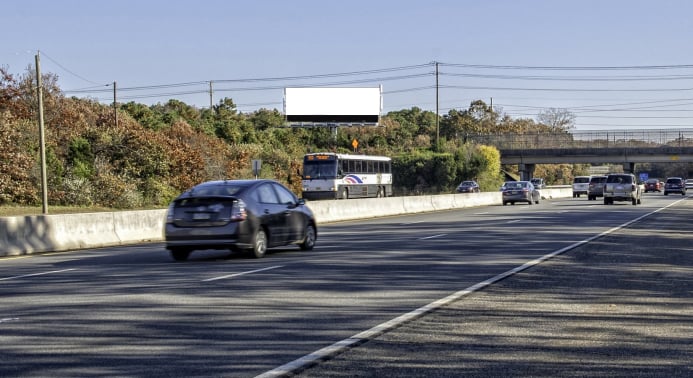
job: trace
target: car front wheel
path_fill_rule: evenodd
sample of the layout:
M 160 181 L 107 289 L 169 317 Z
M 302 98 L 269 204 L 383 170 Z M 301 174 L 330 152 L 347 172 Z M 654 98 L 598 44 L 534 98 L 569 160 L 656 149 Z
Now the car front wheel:
M 311 224 L 309 224 L 306 229 L 305 234 L 304 240 L 303 241 L 299 246 L 301 250 L 312 250 L 315 244 L 316 238 L 316 234 L 315 227 Z

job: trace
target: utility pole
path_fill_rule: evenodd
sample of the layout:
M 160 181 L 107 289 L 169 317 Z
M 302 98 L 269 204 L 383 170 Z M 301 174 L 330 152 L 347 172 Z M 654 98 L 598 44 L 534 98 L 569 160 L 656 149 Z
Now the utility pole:
M 213 81 L 210 80 L 209 85 L 209 98 L 210 110 L 214 109 L 213 108 Z
M 40 66 L 40 51 L 37 51 L 35 58 L 37 87 L 38 107 L 39 139 L 40 147 L 41 169 L 42 195 L 42 212 L 44 215 L 48 214 L 47 201 L 48 203 L 47 188 L 46 159 L 45 148 L 45 134 L 42 91 L 42 82 Z
M 435 65 L 435 70 L 436 92 L 435 98 L 436 102 L 436 149 L 437 153 L 440 150 L 439 139 L 440 138 L 439 133 L 440 135 L 439 128 L 439 64 L 436 60 Z
M 115 80 L 113 83 L 113 106 L 114 114 L 115 126 L 117 129 L 118 124 L 117 107 L 117 85 Z

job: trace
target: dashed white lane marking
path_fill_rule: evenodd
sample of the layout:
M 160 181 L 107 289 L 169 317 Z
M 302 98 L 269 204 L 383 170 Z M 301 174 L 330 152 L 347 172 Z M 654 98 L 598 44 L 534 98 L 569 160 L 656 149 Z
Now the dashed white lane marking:
M 4 319 L 0 319 L 0 323 L 5 323 L 13 321 L 17 321 L 20 319 L 18 318 L 2 318 Z
M 203 280 L 202 282 L 208 282 L 213 281 L 230 278 L 236 277 L 249 274 L 275 269 L 283 267 L 284 266 L 272 266 L 274 267 L 270 267 L 243 272 L 228 275 L 216 277 Z
M 448 234 L 437 234 L 439 235 L 434 235 L 426 237 L 419 238 L 418 240 L 426 240 L 441 237 L 446 235 Z
M 523 221 L 519 219 L 517 220 L 511 220 L 505 223 L 515 223 Z
M 18 279 L 28 277 L 58 273 L 75 270 L 77 270 L 73 268 L 69 269 L 60 270 L 44 272 L 39 273 L 29 274 L 17 276 L 2 278 L 0 278 L 0 281 L 10 280 L 14 279 Z
M 532 267 L 561 254 L 619 230 L 678 203 L 678 200 L 664 207 L 660 208 L 598 234 L 555 251 L 491 278 L 454 293 L 444 298 L 435 301 L 406 314 L 375 326 L 370 329 L 338 342 L 259 375 L 255 378 L 271 378 L 288 376 L 293 372 L 298 371 L 310 365 L 340 353 L 349 348 L 356 346 L 428 313 L 458 300 L 463 297 L 506 278 Z

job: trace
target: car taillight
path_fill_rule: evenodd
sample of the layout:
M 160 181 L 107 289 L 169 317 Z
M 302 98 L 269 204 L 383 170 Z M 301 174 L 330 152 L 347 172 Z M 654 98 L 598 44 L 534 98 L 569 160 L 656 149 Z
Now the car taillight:
M 238 199 L 239 200 L 236 200 L 232 206 L 231 215 L 230 220 L 240 221 L 247 219 L 246 205 L 242 200 Z

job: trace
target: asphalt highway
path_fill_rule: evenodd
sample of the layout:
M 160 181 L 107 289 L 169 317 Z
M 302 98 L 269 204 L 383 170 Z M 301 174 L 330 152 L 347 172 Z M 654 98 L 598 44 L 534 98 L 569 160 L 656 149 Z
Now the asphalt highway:
M 588 366 L 590 356 L 603 362 L 619 361 L 620 354 L 602 356 L 589 337 L 577 338 L 570 332 L 597 332 L 607 348 L 617 334 L 627 345 L 629 337 L 647 336 L 652 345 L 636 356 L 645 374 L 649 366 L 669 367 L 669 377 L 690 371 L 691 343 L 691 298 L 657 288 L 658 299 L 646 303 L 668 306 L 663 314 L 656 308 L 640 309 L 639 296 L 649 298 L 648 285 L 628 293 L 628 285 L 657 283 L 649 275 L 663 274 L 670 290 L 686 285 L 689 295 L 691 275 L 690 244 L 690 201 L 679 196 L 646 195 L 642 205 L 617 204 L 609 207 L 583 198 L 543 201 L 538 205 L 494 206 L 333 224 L 320 227 L 316 250 L 305 252 L 293 247 L 274 250 L 259 261 L 221 251 L 195 251 L 188 262 L 174 262 L 159 243 L 0 259 L 0 376 L 17 377 L 132 376 L 150 377 L 207 376 L 241 377 L 287 375 L 322 376 L 541 376 L 561 366 Z M 631 259 L 625 245 L 656 253 L 679 253 L 677 266 L 662 257 L 649 264 L 646 255 Z M 649 324 L 650 333 L 626 325 L 617 332 L 608 328 L 611 312 L 615 322 L 627 318 L 638 324 Z M 641 358 L 661 343 L 670 352 L 667 360 Z M 586 279 L 599 272 L 600 282 L 626 284 L 602 287 Z M 632 280 L 615 279 L 625 264 Z M 605 243 L 624 232 L 624 241 Z M 615 372 L 623 371 L 626 362 L 614 364 Z M 644 348 L 639 344 L 632 349 L 616 349 L 625 353 Z M 682 225 L 669 218 L 686 219 Z M 591 308 L 603 316 L 590 315 Z
M 428 314 L 352 348 L 348 348 L 292 376 L 305 377 L 636 377 L 693 377 L 693 223 L 693 202 L 689 198 L 636 222 L 509 277 Z

